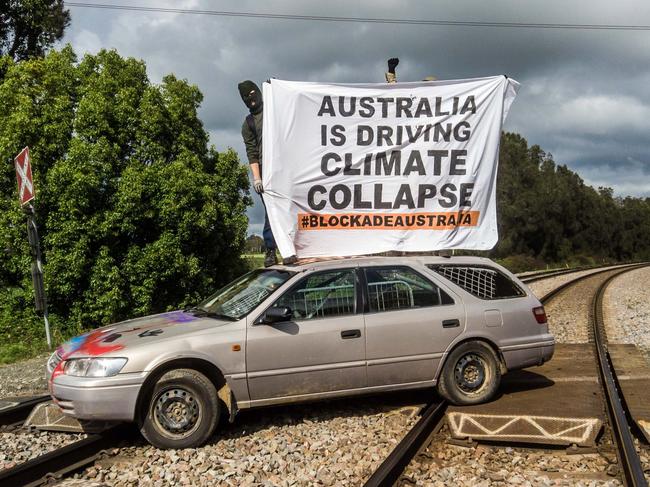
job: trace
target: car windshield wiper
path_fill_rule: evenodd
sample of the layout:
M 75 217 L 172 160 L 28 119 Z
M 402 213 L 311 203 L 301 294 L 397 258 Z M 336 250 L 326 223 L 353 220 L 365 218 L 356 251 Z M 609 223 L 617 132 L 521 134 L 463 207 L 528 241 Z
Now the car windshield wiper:
M 231 321 L 235 321 L 238 320 L 234 317 L 228 315 L 216 313 L 214 312 L 206 311 L 204 316 L 211 317 L 209 318 L 221 319 Z
M 208 312 L 205 309 L 197 306 L 192 305 L 183 309 L 183 311 L 192 314 L 202 314 Z
M 208 317 L 216 319 L 222 319 L 230 321 L 236 321 L 236 318 L 228 315 L 212 312 L 203 308 L 194 306 L 185 309 L 184 311 L 192 314 L 199 317 Z

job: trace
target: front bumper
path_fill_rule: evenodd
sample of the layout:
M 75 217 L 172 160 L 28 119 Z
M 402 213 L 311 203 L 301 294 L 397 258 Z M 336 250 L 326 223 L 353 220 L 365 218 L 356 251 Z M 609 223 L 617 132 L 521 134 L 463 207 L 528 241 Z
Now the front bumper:
M 103 378 L 92 378 L 58 375 L 50 384 L 50 393 L 55 403 L 60 407 L 64 414 L 79 419 L 97 421 L 133 421 L 135 417 L 135 412 L 138 395 L 145 378 L 145 373 L 132 373 L 130 374 L 119 374 L 113 377 Z

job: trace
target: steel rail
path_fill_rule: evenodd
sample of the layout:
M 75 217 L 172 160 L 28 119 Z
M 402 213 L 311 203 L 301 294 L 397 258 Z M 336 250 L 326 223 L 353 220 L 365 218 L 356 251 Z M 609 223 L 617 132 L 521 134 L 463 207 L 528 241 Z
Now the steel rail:
M 582 266 L 566 269 L 556 269 L 532 272 L 525 275 L 516 275 L 523 283 L 528 284 L 539 281 L 544 279 L 582 271 L 593 270 L 606 267 L 611 268 L 628 266 L 638 264 L 634 262 L 625 263 L 611 264 L 588 266 Z
M 43 395 L 41 396 L 36 396 L 28 399 L 17 401 L 18 404 L 6 408 L 0 409 L 0 426 L 9 426 L 23 421 L 28 417 L 34 406 L 52 399 L 49 395 Z
M 118 425 L 98 434 L 93 434 L 83 439 L 34 458 L 9 469 L 0 470 L 0 485 L 13 486 L 36 486 L 47 482 L 52 478 L 57 478 L 91 463 L 98 458 L 102 451 L 115 445 L 128 432 L 127 425 Z
M 556 271 L 550 271 L 544 275 L 540 274 L 536 274 L 520 277 L 519 278 L 524 284 L 529 284 L 548 278 L 569 274 L 576 272 L 601 269 L 602 270 L 612 270 L 629 266 L 638 265 L 635 263 L 628 263 L 624 264 L 610 264 L 602 266 L 586 266 Z M 607 269 L 603 268 L 607 267 Z
M 580 267 L 576 268 L 566 269 L 550 271 L 543 273 L 524 276 L 519 278 L 523 283 L 528 284 L 539 281 L 545 279 L 587 270 L 594 269 L 596 267 Z
M 607 412 L 617 448 L 619 463 L 622 467 L 624 477 L 626 485 L 635 487 L 640 486 L 647 486 L 640 460 L 636 451 L 624 408 L 616 386 L 615 373 L 608 353 L 606 349 L 606 341 L 602 334 L 603 325 L 602 308 L 603 296 L 608 284 L 616 277 L 627 272 L 648 266 L 648 263 L 627 265 L 622 268 L 610 268 L 597 271 L 571 280 L 552 290 L 539 300 L 546 305 L 550 300 L 568 288 L 595 275 L 612 272 L 599 286 L 592 303 L 594 334 L 599 372 L 604 393 Z
M 639 456 L 635 447 L 633 438 L 620 395 L 616 384 L 616 374 L 608 351 L 604 327 L 603 308 L 603 300 L 606 289 L 613 279 L 624 273 L 628 272 L 633 269 L 624 269 L 608 277 L 599 287 L 593 299 L 593 317 L 594 335 L 602 387 L 605 393 L 608 414 L 612 431 L 616 441 L 618 458 L 623 471 L 626 485 L 635 487 L 648 485 Z
M 540 302 L 545 305 L 553 298 L 566 289 L 593 276 L 602 274 L 606 272 L 612 272 L 618 270 L 626 271 L 649 265 L 644 263 L 645 264 L 626 264 L 625 266 L 621 267 L 608 268 L 596 271 L 586 275 L 581 276 L 566 282 L 550 291 L 542 297 L 540 298 Z
M 529 279 L 550 277 L 555 274 L 562 273 L 569 273 L 587 269 L 590 267 L 580 266 L 581 267 L 565 268 L 559 268 L 543 270 L 526 273 L 525 275 L 516 274 L 517 277 L 524 282 Z
M 363 487 L 388 487 L 393 485 L 400 477 L 413 458 L 425 444 L 430 437 L 435 428 L 443 418 L 448 403 L 442 399 L 438 402 L 433 402 L 424 408 L 421 417 L 411 429 L 407 433 L 404 437 L 395 447 L 388 456 L 365 483 Z

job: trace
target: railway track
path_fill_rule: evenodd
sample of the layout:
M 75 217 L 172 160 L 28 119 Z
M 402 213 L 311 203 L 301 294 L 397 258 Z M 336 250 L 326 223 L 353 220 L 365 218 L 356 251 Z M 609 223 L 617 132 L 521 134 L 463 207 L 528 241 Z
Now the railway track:
M 524 276 L 520 276 L 520 280 L 525 283 L 532 283 L 544 279 L 585 270 L 592 268 L 587 266 L 583 266 L 579 267 L 564 269 L 557 269 L 540 271 L 532 273 L 527 274 Z
M 617 452 L 618 463 L 627 486 L 647 486 L 640 458 L 634 444 L 634 440 L 628 420 L 629 414 L 624 407 L 624 401 L 617 385 L 616 373 L 607 349 L 607 340 L 603 315 L 603 298 L 608 285 L 617 277 L 626 272 L 646 266 L 647 264 L 629 266 L 623 269 L 610 270 L 601 270 L 583 277 L 572 280 L 562 285 L 545 295 L 541 300 L 544 305 L 559 294 L 579 282 L 596 275 L 608 273 L 610 274 L 599 284 L 592 299 L 591 322 L 601 384 L 609 422 Z
M 597 275 L 611 273 L 599 286 L 592 300 L 592 323 L 594 340 L 599 364 L 600 379 L 610 425 L 617 450 L 617 455 L 622 475 L 626 485 L 635 487 L 647 485 L 639 456 L 634 446 L 634 441 L 616 382 L 615 372 L 607 351 L 607 342 L 604 333 L 602 302 L 605 291 L 609 283 L 619 275 L 644 266 L 648 264 L 635 264 L 616 269 L 608 268 L 575 278 L 557 287 L 539 300 L 546 305 L 549 301 L 578 283 Z M 446 403 L 442 399 L 438 402 L 432 403 L 423 409 L 421 418 L 365 483 L 365 487 L 388 487 L 396 484 L 414 457 L 427 447 L 431 437 L 442 425 L 446 407 Z M 547 272 L 531 276 L 535 280 L 551 277 L 578 271 L 575 269 L 558 272 Z
M 24 462 L 10 469 L 0 470 L 0 486 L 37 486 L 48 482 L 52 479 L 57 479 L 71 472 L 93 463 L 105 450 L 119 443 L 121 439 L 128 438 L 132 430 L 126 425 L 117 425 L 100 433 L 89 435 L 87 437 Z M 49 395 L 43 395 L 17 401 L 2 401 L 8 404 L 0 410 L 0 431 L 10 432 L 19 431 L 23 423 L 35 406 L 51 399 Z
M 48 482 L 52 479 L 59 479 L 65 475 L 93 463 L 102 455 L 103 451 L 116 445 L 122 440 L 128 436 L 131 430 L 127 425 L 117 425 L 101 433 L 90 435 L 83 439 L 72 443 L 22 463 L 12 468 L 0 471 L 0 486 L 37 486 Z
M 584 266 L 567 269 L 557 269 L 545 271 L 541 271 L 525 275 L 520 277 L 520 280 L 526 284 L 531 284 L 546 279 L 579 272 L 584 271 L 593 270 L 599 272 L 598 269 L 604 271 L 613 269 L 615 265 L 606 265 L 602 266 Z M 621 264 L 620 267 L 632 266 L 636 264 Z
M 51 399 L 49 395 L 41 395 L 14 401 L 0 401 L 0 403 L 4 404 L 4 407 L 0 407 L 0 429 L 12 428 L 23 423 L 35 406 Z

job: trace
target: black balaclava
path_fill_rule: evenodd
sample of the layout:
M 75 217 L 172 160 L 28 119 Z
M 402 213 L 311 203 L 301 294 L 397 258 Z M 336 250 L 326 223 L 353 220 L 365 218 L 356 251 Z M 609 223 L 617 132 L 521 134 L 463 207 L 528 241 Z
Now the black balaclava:
M 262 95 L 257 85 L 253 81 L 245 80 L 238 84 L 238 88 L 242 99 L 251 113 L 256 114 L 262 111 L 263 107 Z M 252 90 L 255 93 L 250 94 Z

